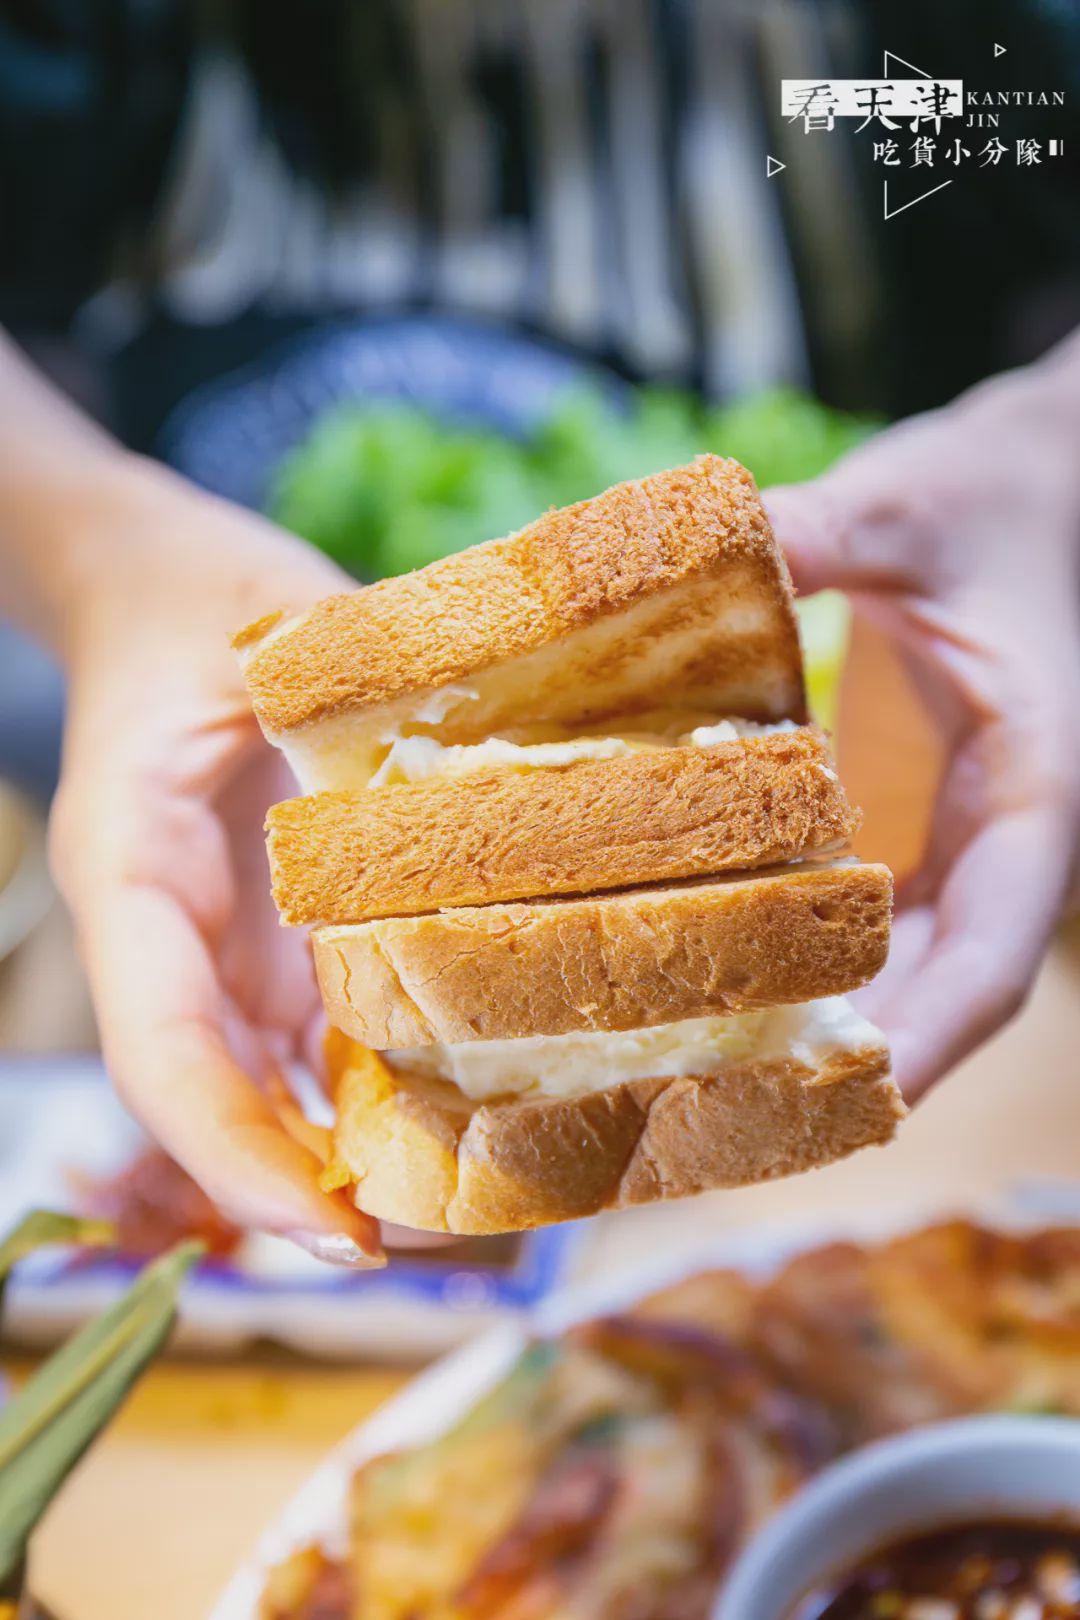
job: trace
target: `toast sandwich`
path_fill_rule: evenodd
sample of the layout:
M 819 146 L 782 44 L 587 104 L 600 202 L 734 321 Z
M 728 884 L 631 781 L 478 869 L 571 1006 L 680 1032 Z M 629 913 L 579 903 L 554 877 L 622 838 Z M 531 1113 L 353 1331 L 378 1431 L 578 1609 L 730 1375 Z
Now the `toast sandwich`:
M 823 734 L 808 722 L 792 586 L 751 477 L 737 463 L 706 455 L 689 466 L 624 485 L 419 571 L 326 600 L 304 614 L 272 613 L 235 637 L 254 708 L 266 736 L 289 757 L 303 794 L 269 811 L 268 844 L 275 898 L 284 924 L 308 925 L 329 1022 L 338 1111 L 333 1172 L 369 1213 L 422 1228 L 466 1233 L 506 1231 L 801 1170 L 890 1137 L 903 1110 L 882 1036 L 841 998 L 877 973 L 888 950 L 891 874 L 846 854 L 859 818 L 846 799 Z

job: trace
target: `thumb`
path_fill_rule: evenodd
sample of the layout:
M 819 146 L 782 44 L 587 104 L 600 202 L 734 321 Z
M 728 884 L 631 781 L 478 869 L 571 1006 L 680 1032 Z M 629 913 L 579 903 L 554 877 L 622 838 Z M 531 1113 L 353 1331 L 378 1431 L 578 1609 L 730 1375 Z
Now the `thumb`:
M 778 543 L 788 562 L 797 590 L 803 594 L 828 588 L 851 589 L 868 582 L 853 565 L 850 544 L 852 527 L 849 502 L 845 499 L 842 479 L 834 475 L 826 475 L 807 483 L 774 487 L 763 492 L 762 499 Z

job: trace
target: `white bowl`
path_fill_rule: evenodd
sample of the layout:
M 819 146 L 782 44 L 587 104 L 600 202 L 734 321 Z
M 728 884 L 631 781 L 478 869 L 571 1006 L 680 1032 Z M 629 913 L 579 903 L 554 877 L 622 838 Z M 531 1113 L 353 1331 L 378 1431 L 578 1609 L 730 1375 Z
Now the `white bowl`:
M 1063 1514 L 1080 1516 L 1080 1420 L 1002 1415 L 967 1419 L 934 1426 L 871 1445 L 823 1472 L 797 1495 L 758 1535 L 733 1567 L 713 1620 L 786 1620 L 800 1598 L 893 1539 L 987 1514 L 1017 1518 L 1045 1518 Z

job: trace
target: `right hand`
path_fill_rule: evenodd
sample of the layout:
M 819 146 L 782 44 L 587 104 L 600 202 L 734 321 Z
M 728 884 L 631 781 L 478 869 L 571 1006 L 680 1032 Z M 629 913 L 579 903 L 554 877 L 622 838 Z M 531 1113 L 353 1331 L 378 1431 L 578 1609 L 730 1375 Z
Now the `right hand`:
M 1080 427 L 1073 395 L 1080 395 L 1080 350 L 1073 346 L 1035 367 L 987 383 L 950 406 L 885 431 L 811 484 L 767 491 L 766 504 L 800 590 L 838 587 L 849 594 L 856 609 L 894 639 L 941 734 L 948 762 L 935 807 L 931 838 L 919 869 L 902 890 L 889 965 L 866 996 L 867 1009 L 890 1036 L 897 1078 L 910 1103 L 1021 1008 L 1076 879 L 1080 838 Z

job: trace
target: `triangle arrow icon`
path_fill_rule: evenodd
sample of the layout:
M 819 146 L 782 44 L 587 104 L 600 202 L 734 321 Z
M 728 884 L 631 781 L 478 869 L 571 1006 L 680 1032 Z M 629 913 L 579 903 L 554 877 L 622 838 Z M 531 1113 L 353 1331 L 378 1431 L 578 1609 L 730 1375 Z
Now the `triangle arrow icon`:
M 917 75 L 924 78 L 933 78 L 930 74 L 893 52 L 886 50 L 883 54 L 884 65 L 883 70 L 887 78 L 892 71 L 889 66 L 890 60 L 904 67 L 908 68 Z
M 767 178 L 772 178 L 788 166 L 767 153 Z
M 947 180 L 914 198 L 890 209 L 889 200 L 889 188 L 888 181 L 884 181 L 883 198 L 883 220 L 888 220 L 912 207 L 950 185 L 953 181 Z
M 1006 48 L 995 42 L 993 49 L 994 57 L 998 58 L 1006 53 Z

